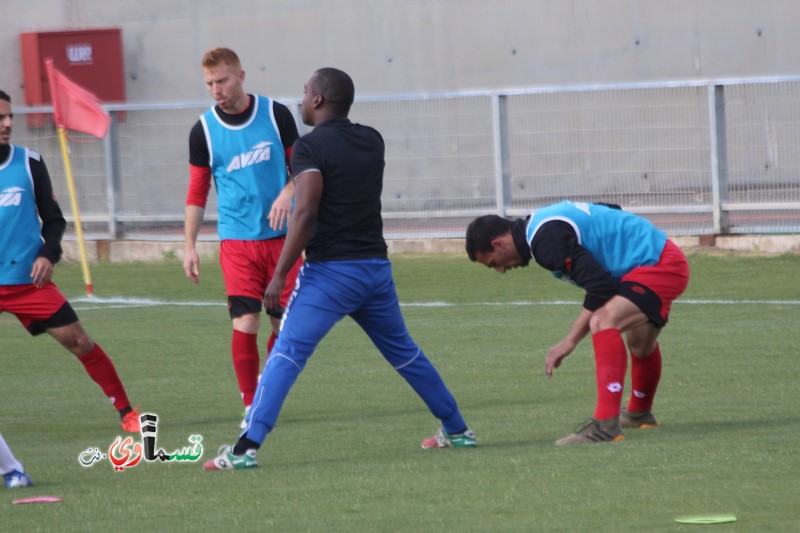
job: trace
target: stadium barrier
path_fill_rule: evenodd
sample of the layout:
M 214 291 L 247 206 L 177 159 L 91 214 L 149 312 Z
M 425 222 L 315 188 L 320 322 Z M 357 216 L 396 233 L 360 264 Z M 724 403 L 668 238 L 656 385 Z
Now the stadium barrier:
M 358 97 L 351 112 L 352 120 L 376 127 L 385 136 L 387 163 L 382 201 L 387 239 L 461 238 L 469 219 L 487 212 L 516 217 L 559 199 L 612 202 L 649 218 L 673 236 L 709 236 L 800 233 L 800 76 L 722 80 L 697 80 L 614 85 L 535 87 L 510 90 Z M 188 168 L 188 132 L 209 102 L 105 105 L 113 119 L 110 134 L 102 140 L 70 131 L 71 157 L 85 238 L 100 241 L 181 241 Z M 14 142 L 43 153 L 67 219 L 72 220 L 56 133 L 46 107 L 16 108 Z M 201 240 L 216 241 L 216 200 L 212 191 Z M 299 122 L 299 100 L 275 98 L 291 107 L 302 133 L 308 129 Z

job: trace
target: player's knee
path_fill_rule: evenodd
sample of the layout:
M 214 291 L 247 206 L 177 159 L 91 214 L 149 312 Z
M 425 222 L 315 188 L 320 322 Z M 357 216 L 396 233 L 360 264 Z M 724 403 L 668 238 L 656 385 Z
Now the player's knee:
M 46 331 L 54 338 L 66 349 L 78 357 L 80 357 L 91 351 L 94 347 L 94 343 L 82 327 L 79 322 L 75 322 L 66 326 L 55 328 L 51 328 Z
M 247 333 L 253 334 L 258 332 L 260 325 L 260 317 L 259 313 L 246 313 L 232 318 L 233 327 L 235 330 Z
M 74 336 L 62 340 L 62 345 L 77 357 L 81 357 L 91 352 L 95 348 L 95 343 L 85 333 Z
M 427 359 L 424 355 L 419 347 L 415 346 L 413 348 L 409 347 L 408 349 L 391 351 L 387 350 L 381 352 L 384 357 L 392 366 L 396 370 L 400 370 L 414 364 L 426 363 Z
M 614 318 L 605 308 L 600 308 L 593 313 L 589 323 L 590 330 L 593 334 L 608 329 L 619 328 L 619 326 L 615 323 Z
M 642 359 L 650 355 L 655 351 L 657 344 L 656 339 L 639 339 L 627 337 L 626 342 L 627 346 L 632 356 Z
M 89 336 L 83 329 L 84 328 L 79 328 L 74 338 L 74 348 L 73 353 L 80 354 L 79 356 L 85 355 L 93 350 L 95 346 L 95 344 Z

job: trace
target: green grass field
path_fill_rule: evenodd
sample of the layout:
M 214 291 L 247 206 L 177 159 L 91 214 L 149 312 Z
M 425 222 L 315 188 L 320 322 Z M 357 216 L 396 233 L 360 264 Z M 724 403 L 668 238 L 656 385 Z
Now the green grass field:
M 543 375 L 544 353 L 565 334 L 579 309 L 582 291 L 556 281 L 538 267 L 500 275 L 458 256 L 395 256 L 395 278 L 410 331 L 443 375 L 480 443 L 475 450 L 421 450 L 419 442 L 439 426 L 416 396 L 379 355 L 354 323 L 346 318 L 324 340 L 288 398 L 278 424 L 259 454 L 260 468 L 242 472 L 204 472 L 201 463 L 237 436 L 241 407 L 229 353 L 230 328 L 219 269 L 213 261 L 204 262 L 200 287 L 185 280 L 180 263 L 92 265 L 96 301 L 85 300 L 79 265 L 59 265 L 55 281 L 72 301 L 89 333 L 111 355 L 134 403 L 159 416 L 158 445 L 168 451 L 187 445 L 190 434 L 203 436 L 204 453 L 201 462 L 142 463 L 117 473 L 107 459 L 83 468 L 77 457 L 91 446 L 107 451 L 120 431 L 116 413 L 73 357 L 46 336 L 33 339 L 8 314 L 0 315 L 3 375 L 0 429 L 37 486 L 0 492 L 0 531 L 693 531 L 703 527 L 674 523 L 681 515 L 732 513 L 737 522 L 705 527 L 715 531 L 796 531 L 800 526 L 800 408 L 797 398 L 797 345 L 800 320 L 800 256 L 745 257 L 690 255 L 693 279 L 685 296 L 674 305 L 671 321 L 661 339 L 665 370 L 655 409 L 661 428 L 627 432 L 623 443 L 557 449 L 552 443 L 592 415 L 595 391 L 591 344 L 587 338 L 548 382 Z M 61 496 L 62 503 L 12 506 L 13 499 L 42 495 Z

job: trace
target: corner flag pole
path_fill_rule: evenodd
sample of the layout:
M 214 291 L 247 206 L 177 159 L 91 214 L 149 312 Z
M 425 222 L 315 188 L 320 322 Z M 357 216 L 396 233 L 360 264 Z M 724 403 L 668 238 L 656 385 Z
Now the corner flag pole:
M 65 171 L 69 192 L 74 221 L 75 228 L 79 249 L 84 281 L 88 297 L 93 297 L 93 288 L 91 279 L 83 234 L 74 182 L 72 172 L 65 130 L 62 126 L 57 126 L 57 128 Z
M 65 130 L 69 128 L 103 138 L 108 132 L 111 120 L 107 112 L 103 110 L 96 96 L 70 80 L 56 69 L 52 58 L 47 58 L 45 62 L 47 70 L 54 115 L 54 121 L 57 128 L 70 197 L 86 290 L 89 297 L 93 297 L 93 288 L 89 269 L 72 171 Z

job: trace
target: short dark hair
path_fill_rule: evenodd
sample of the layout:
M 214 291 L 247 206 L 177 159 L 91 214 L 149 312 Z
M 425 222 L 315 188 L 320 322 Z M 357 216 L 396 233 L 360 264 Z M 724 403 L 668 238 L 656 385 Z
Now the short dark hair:
M 474 262 L 476 258 L 477 253 L 487 253 L 492 251 L 492 241 L 498 237 L 507 233 L 511 232 L 513 222 L 497 215 L 485 215 L 475 219 L 469 224 L 466 234 L 466 249 L 469 259 Z
M 1 90 L 0 91 L 0 100 L 3 100 L 11 104 L 11 99 L 10 97 L 5 91 Z
M 348 74 L 338 69 L 330 67 L 325 67 L 316 71 L 312 85 L 312 90 L 314 94 L 322 95 L 326 103 L 337 116 L 347 116 L 354 101 L 355 90 L 353 81 Z

